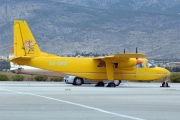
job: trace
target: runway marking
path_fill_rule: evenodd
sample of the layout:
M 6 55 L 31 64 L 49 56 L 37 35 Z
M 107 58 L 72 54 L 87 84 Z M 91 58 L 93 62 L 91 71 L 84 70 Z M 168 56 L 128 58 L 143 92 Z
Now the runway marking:
M 57 101 L 70 104 L 86 108 L 90 109 L 104 113 L 105 113 L 117 116 L 131 119 L 136 120 L 146 120 L 144 119 L 139 118 L 126 115 L 116 113 L 112 112 L 97 108 L 84 105 L 80 104 L 67 101 L 53 98 L 45 96 L 35 94 L 22 92 L 16 91 L 5 89 L 0 88 L 0 90 L 5 91 L 12 92 L 20 94 L 29 95 L 38 97 L 45 98 L 51 100 Z

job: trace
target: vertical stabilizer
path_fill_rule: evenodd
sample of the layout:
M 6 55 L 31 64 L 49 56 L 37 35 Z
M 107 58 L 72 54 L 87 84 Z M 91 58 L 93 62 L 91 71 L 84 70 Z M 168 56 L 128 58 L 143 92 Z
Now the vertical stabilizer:
M 14 21 L 14 55 L 17 56 L 39 56 L 41 51 L 40 50 L 38 44 L 37 44 L 35 39 L 34 39 L 33 35 L 30 30 L 27 23 L 25 22 L 27 21 L 15 20 Z

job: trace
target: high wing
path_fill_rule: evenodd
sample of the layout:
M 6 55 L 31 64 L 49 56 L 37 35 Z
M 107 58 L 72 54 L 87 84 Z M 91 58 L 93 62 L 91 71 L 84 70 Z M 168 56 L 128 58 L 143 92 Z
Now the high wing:
M 93 59 L 103 59 L 101 60 L 108 58 L 109 60 L 109 58 L 113 60 L 113 59 L 116 60 L 126 59 L 133 58 L 141 58 L 146 56 L 143 54 L 138 54 L 140 53 L 132 54 L 134 53 L 130 54 L 117 54 L 108 56 L 96 57 Z
M 137 54 L 117 54 L 109 56 L 98 57 L 92 58 L 95 60 L 103 60 L 105 62 L 106 66 L 106 71 L 108 80 L 114 80 L 114 67 L 116 64 L 116 67 L 121 68 L 131 68 L 138 64 L 140 64 L 143 62 L 135 58 L 141 58 L 145 56 L 144 54 L 140 54 L 136 53 Z

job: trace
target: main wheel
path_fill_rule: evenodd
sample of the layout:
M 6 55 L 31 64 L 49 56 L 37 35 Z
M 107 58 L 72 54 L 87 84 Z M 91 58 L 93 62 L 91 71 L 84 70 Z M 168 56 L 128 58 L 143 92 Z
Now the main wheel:
M 109 82 L 111 83 L 108 83 L 107 87 L 116 87 L 115 83 L 113 82 Z
M 100 87 L 104 87 L 104 82 L 100 81 L 102 82 L 98 82 L 95 86 Z
M 104 87 L 104 82 L 99 82 L 99 86 Z
M 77 76 L 74 80 L 73 85 L 79 85 L 79 86 L 83 84 L 83 79 L 81 78 L 77 78 Z
M 119 86 L 121 82 L 121 80 L 116 80 L 112 81 L 114 82 L 116 86 Z

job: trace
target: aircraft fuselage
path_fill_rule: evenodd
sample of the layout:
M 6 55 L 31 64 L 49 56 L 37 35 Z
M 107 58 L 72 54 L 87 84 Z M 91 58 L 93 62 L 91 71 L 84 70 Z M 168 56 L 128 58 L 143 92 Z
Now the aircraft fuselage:
M 31 59 L 26 60 L 19 58 L 14 60 L 14 62 L 20 65 L 28 65 L 36 67 L 53 71 L 71 75 L 78 76 L 78 77 L 90 79 L 94 81 L 100 81 L 108 79 L 107 76 L 106 67 L 100 66 L 99 68 L 98 65 L 100 61 L 101 60 L 95 60 L 91 58 L 84 58 L 64 57 L 58 57 L 60 56 L 54 57 L 45 57 L 41 56 L 43 57 L 35 57 Z M 113 67 L 114 76 L 114 79 L 119 80 L 153 80 L 163 78 L 169 74 L 169 71 L 168 71 L 163 68 L 158 67 L 150 68 L 146 67 L 147 59 L 142 59 L 144 66 L 143 68 L 129 67 L 124 68 L 120 67 Z

